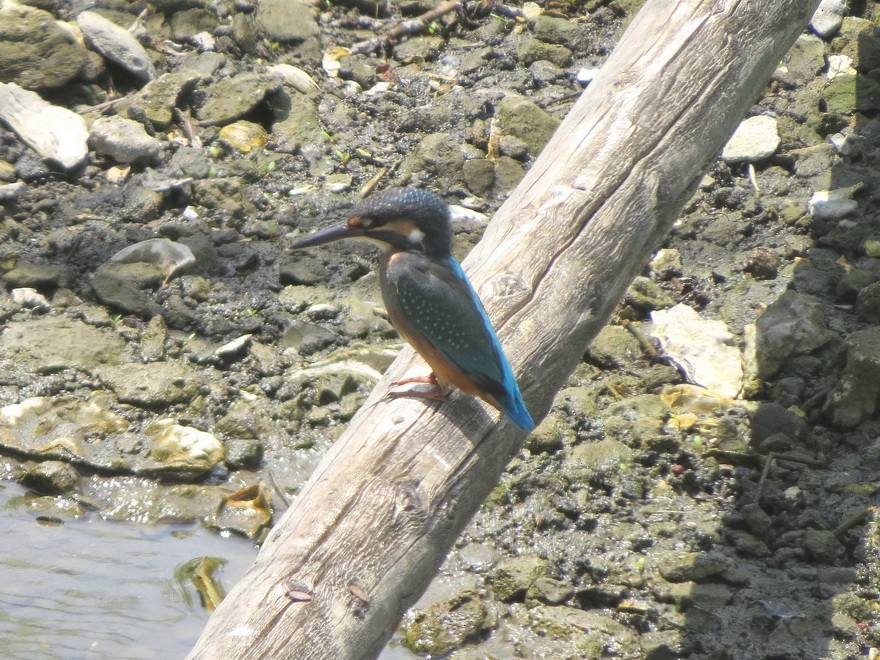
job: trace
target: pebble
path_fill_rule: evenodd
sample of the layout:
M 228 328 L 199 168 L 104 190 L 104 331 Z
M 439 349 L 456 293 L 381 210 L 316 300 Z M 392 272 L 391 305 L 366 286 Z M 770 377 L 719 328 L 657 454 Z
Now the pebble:
M 31 288 L 16 288 L 11 291 L 12 300 L 16 303 L 28 308 L 50 309 L 50 305 L 47 299 L 35 289 Z
M 721 160 L 730 163 L 755 163 L 765 160 L 774 154 L 780 146 L 780 140 L 776 118 L 762 115 L 748 118 L 741 123 L 722 151 Z
M 851 198 L 862 186 L 852 186 L 847 188 L 832 190 L 825 190 L 814 193 L 808 204 L 808 209 L 811 216 L 818 219 L 834 219 L 841 218 L 852 213 L 858 209 L 858 202 Z
M 0 185 L 0 202 L 5 201 L 10 201 L 22 196 L 27 192 L 27 185 L 22 182 L 17 182 L 8 184 Z
M 585 86 L 592 82 L 593 80 L 599 72 L 599 68 L 581 68 L 576 74 L 576 81 Z
M 6 84 L 0 83 L 0 119 L 4 122 L 41 157 L 58 164 L 66 170 L 73 170 L 80 166 L 88 155 L 88 133 L 85 122 L 81 116 L 64 108 L 52 105 L 43 100 L 38 94 L 25 90 L 13 83 Z
M 155 161 L 163 149 L 163 142 L 147 134 L 142 124 L 132 120 L 117 116 L 99 118 L 92 123 L 88 142 L 98 155 L 106 155 L 121 163 L 134 163 L 140 161 Z
M 118 65 L 145 82 L 152 80 L 156 74 L 154 66 L 145 49 L 129 31 L 119 26 L 97 13 L 90 11 L 84 11 L 77 18 L 77 22 L 87 42 L 92 47 L 106 59 Z
M 847 10 L 847 0 L 822 0 L 811 20 L 810 27 L 814 33 L 823 38 L 828 38 L 836 34 L 840 29 Z

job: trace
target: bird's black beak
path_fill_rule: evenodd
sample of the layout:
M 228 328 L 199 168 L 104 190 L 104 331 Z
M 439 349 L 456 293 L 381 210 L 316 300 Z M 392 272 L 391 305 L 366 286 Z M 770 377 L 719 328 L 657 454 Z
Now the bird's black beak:
M 288 247 L 293 250 L 326 244 L 338 240 L 348 238 L 359 238 L 364 236 L 364 229 L 357 227 L 351 227 L 346 224 L 328 227 L 298 241 Z

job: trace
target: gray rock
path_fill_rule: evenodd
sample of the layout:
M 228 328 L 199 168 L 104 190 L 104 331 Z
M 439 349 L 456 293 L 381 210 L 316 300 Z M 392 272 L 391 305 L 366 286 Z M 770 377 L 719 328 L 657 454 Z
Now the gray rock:
M 581 29 L 578 24 L 574 21 L 563 18 L 551 16 L 546 14 L 541 14 L 534 21 L 533 31 L 536 37 L 545 42 L 569 46 L 574 45 L 581 33 Z
M 757 409 L 751 417 L 751 442 L 755 445 L 760 447 L 766 440 L 777 434 L 781 434 L 796 442 L 801 442 L 809 436 L 809 427 L 806 421 L 785 408 L 777 402 L 764 402 Z
M 204 125 L 221 125 L 231 123 L 252 111 L 263 102 L 268 92 L 279 88 L 282 84 L 277 78 L 269 75 L 248 73 L 229 77 L 224 77 L 208 85 L 204 90 L 204 101 L 195 113 Z
M 753 163 L 760 162 L 767 159 L 775 153 L 780 145 L 780 139 L 775 118 L 766 116 L 756 116 L 745 119 L 738 127 L 722 151 L 721 160 L 730 163 L 738 163 L 742 162 Z
M 478 639 L 481 633 L 492 626 L 494 622 L 486 605 L 477 593 L 472 591 L 465 591 L 443 601 L 438 602 L 423 610 L 414 610 L 401 625 L 407 646 L 415 652 L 427 654 L 432 657 L 442 656 L 472 640 Z
M 8 358 L 27 370 L 38 373 L 52 373 L 67 369 L 75 369 L 91 372 L 101 365 L 117 363 L 121 358 L 125 343 L 122 337 L 109 331 L 92 327 L 80 321 L 53 316 L 31 319 L 26 322 L 10 322 L 0 336 L 0 359 Z
M 58 164 L 64 169 L 71 170 L 80 166 L 88 154 L 87 140 L 88 136 L 85 122 L 81 116 L 66 109 L 46 103 L 38 94 L 23 89 L 14 83 L 6 84 L 0 82 L 0 119 L 12 128 L 20 138 L 43 158 Z
M 198 33 L 205 32 L 212 33 L 220 22 L 215 12 L 202 8 L 196 8 L 187 10 L 175 12 L 172 17 L 170 23 L 172 38 L 179 41 L 187 42 L 191 42 Z
M 28 186 L 22 182 L 17 182 L 8 184 L 0 185 L 0 202 L 8 201 L 12 201 L 21 197 L 28 191 Z
M 441 37 L 437 36 L 425 36 L 423 37 L 411 37 L 400 43 L 395 47 L 394 52 L 395 58 L 404 64 L 415 63 L 421 63 L 436 59 L 441 49 L 445 44 L 445 40 Z
M 843 22 L 843 18 L 846 14 L 848 7 L 848 0 L 822 0 L 810 22 L 810 27 L 815 33 L 821 37 L 826 38 L 833 36 L 838 32 Z
M 858 318 L 863 321 L 871 323 L 880 324 L 880 282 L 867 285 L 859 291 L 856 297 L 856 309 Z
M 2 277 L 4 284 L 10 288 L 29 287 L 44 291 L 53 290 L 61 286 L 68 286 L 71 278 L 71 274 L 68 268 L 49 264 L 39 264 L 23 262 L 19 262 Z
M 827 326 L 818 299 L 812 296 L 787 291 L 771 304 L 757 320 L 757 354 L 759 375 L 765 379 L 775 374 L 791 356 L 808 354 L 831 341 L 837 336 Z
M 262 460 L 264 451 L 263 446 L 259 440 L 255 438 L 232 438 L 226 441 L 226 455 L 225 462 L 226 466 L 233 470 L 244 469 L 253 469 L 257 468 Z
M 316 18 L 316 14 L 312 7 L 294 0 L 262 0 L 258 3 L 255 18 L 255 26 L 264 36 L 272 40 L 284 43 L 289 42 L 299 42 L 318 35 L 319 29 Z
M 854 332 L 847 337 L 844 342 L 846 365 L 836 385 L 827 398 L 824 410 L 829 415 L 834 426 L 846 429 L 853 428 L 876 413 L 880 393 L 880 327 L 877 326 Z
M 119 163 L 135 163 L 139 161 L 152 161 L 158 157 L 163 147 L 163 142 L 147 134 L 142 124 L 134 121 L 117 116 L 101 117 L 94 121 L 91 127 L 89 139 L 89 145 L 97 154 L 109 156 Z
M 573 596 L 574 592 L 572 585 L 566 582 L 545 576 L 541 576 L 536 579 L 526 592 L 526 604 L 543 603 L 553 605 L 557 605 L 563 603 Z
M 296 319 L 289 325 L 280 341 L 281 345 L 296 348 L 303 355 L 310 355 L 339 341 L 339 336 L 319 325 L 298 319 Z
M 509 601 L 524 596 L 527 591 L 538 578 L 546 575 L 548 570 L 547 563 L 543 558 L 526 556 L 509 560 L 497 567 L 491 576 L 491 587 L 496 599 L 503 601 Z
M 284 89 L 280 89 L 271 95 L 271 105 L 275 120 L 272 126 L 272 134 L 280 150 L 292 153 L 300 149 L 302 145 L 319 145 L 324 142 L 325 138 L 315 102 L 310 95 Z
M 718 575 L 727 570 L 729 566 L 728 560 L 722 557 L 718 557 L 698 552 L 683 552 L 674 551 L 661 554 L 658 558 L 658 569 L 661 576 L 668 581 L 677 583 L 684 582 L 699 582 Z
M 84 11 L 77 18 L 78 24 L 88 44 L 108 60 L 118 65 L 145 82 L 151 80 L 155 77 L 155 68 L 145 49 L 130 32 L 97 13 L 90 11 Z
M 536 38 L 527 38 L 521 42 L 517 47 L 517 56 L 522 63 L 527 66 L 539 61 L 545 61 L 549 62 L 555 66 L 561 68 L 568 66 L 572 60 L 572 52 L 564 46 L 547 43 Z
M 26 89 L 35 90 L 60 87 L 72 81 L 86 65 L 88 58 L 86 49 L 78 43 L 69 29 L 64 29 L 49 12 L 15 3 L 4 3 L 0 9 L 0 80 L 17 84 Z
M 844 548 L 835 536 L 833 532 L 826 530 L 808 529 L 804 531 L 802 542 L 804 548 L 807 552 L 814 560 L 825 563 L 833 563 L 843 554 Z
M 528 151 L 531 156 L 536 156 L 543 148 L 558 126 L 560 121 L 524 97 L 516 95 L 508 95 L 498 105 L 496 115 L 502 128 L 503 133 L 511 135 L 520 139 L 528 145 Z
M 134 282 L 147 283 L 156 287 L 163 279 L 162 272 L 153 266 L 141 263 L 135 264 L 103 264 L 93 275 L 91 284 L 96 295 L 104 304 L 126 313 L 131 313 L 143 318 L 151 318 L 160 313 L 160 306 L 147 294 L 141 290 Z
M 459 147 L 449 134 L 443 133 L 432 133 L 423 138 L 417 147 L 405 160 L 401 169 L 405 173 L 431 179 L 439 189 L 447 187 L 460 178 L 465 159 L 464 155 Z
M 45 494 L 53 495 L 70 494 L 76 491 L 79 477 L 75 468 L 65 462 L 49 460 L 41 462 L 27 469 L 20 479 L 22 484 L 39 492 Z
M 642 276 L 638 276 L 633 281 L 625 295 L 626 302 L 637 309 L 644 311 L 652 311 L 670 307 L 675 304 L 675 299 L 649 278 Z
M 100 367 L 97 371 L 99 377 L 104 384 L 115 393 L 120 401 L 148 408 L 157 408 L 179 403 L 188 403 L 196 397 L 202 384 L 202 380 L 194 370 L 186 365 L 170 362 L 156 362 L 144 364 L 124 364 Z
M 815 79 L 816 75 L 825 68 L 825 60 L 824 56 L 825 46 L 824 42 L 814 35 L 804 34 L 799 37 L 786 55 L 782 63 L 773 74 L 774 79 L 788 86 L 794 87 L 800 85 L 805 85 Z

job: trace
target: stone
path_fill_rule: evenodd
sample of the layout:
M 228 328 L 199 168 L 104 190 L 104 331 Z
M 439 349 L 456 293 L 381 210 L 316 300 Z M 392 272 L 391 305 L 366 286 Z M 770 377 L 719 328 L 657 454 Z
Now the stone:
M 860 289 L 856 297 L 856 310 L 858 318 L 862 321 L 876 324 L 880 324 L 880 283 L 872 283 Z
M 526 556 L 509 560 L 498 566 L 492 574 L 490 580 L 492 590 L 496 598 L 501 601 L 510 601 L 522 597 L 537 579 L 547 574 L 547 562 L 539 557 Z
M 141 290 L 135 282 L 160 284 L 163 278 L 160 270 L 151 265 L 142 263 L 132 264 L 118 264 L 108 263 L 99 267 L 92 277 L 91 285 L 95 294 L 102 303 L 116 310 L 133 314 L 142 318 L 151 318 L 159 314 L 161 308 L 148 293 Z
M 666 310 L 653 311 L 650 316 L 652 323 L 651 335 L 659 341 L 664 352 L 688 377 L 690 381 L 727 397 L 736 398 L 743 386 L 743 363 L 740 351 L 735 344 L 733 336 L 723 321 L 705 319 L 689 306 L 678 304 Z
M 678 583 L 689 582 L 700 582 L 724 573 L 729 567 L 729 562 L 724 558 L 705 554 L 701 552 L 672 551 L 660 554 L 658 558 L 658 569 L 661 576 L 670 582 Z
M 779 147 L 781 142 L 778 131 L 776 118 L 767 116 L 757 116 L 748 118 L 741 123 L 723 149 L 720 160 L 730 163 L 757 163 L 765 160 L 775 154 Z
M 153 362 L 145 364 L 137 364 L 131 363 L 99 367 L 96 372 L 104 385 L 114 392 L 120 401 L 151 409 L 168 406 L 179 403 L 189 403 L 197 396 L 202 385 L 202 379 L 191 367 L 173 362 Z
M 27 90 L 37 90 L 62 87 L 74 80 L 87 63 L 89 54 L 64 24 L 57 22 L 49 12 L 15 3 L 5 3 L 0 8 L 0 80 L 16 84 Z
M 410 612 L 401 626 L 407 647 L 418 654 L 427 654 L 431 657 L 441 657 L 472 640 L 478 640 L 482 632 L 493 625 L 493 620 L 486 605 L 476 592 L 468 590 L 455 595 L 451 598 L 438 602 L 425 609 L 418 609 Z
M 560 121 L 539 107 L 529 99 L 515 94 L 511 94 L 504 97 L 498 105 L 496 115 L 503 133 L 519 138 L 528 146 L 529 155 L 536 157 L 546 144 L 558 126 Z
M 260 73 L 248 73 L 226 77 L 222 77 L 205 87 L 203 101 L 196 111 L 196 116 L 206 125 L 223 125 L 241 118 L 252 111 L 265 100 L 267 93 L 278 88 L 281 84 L 278 78 Z
M 519 59 L 524 65 L 529 66 L 538 61 L 545 61 L 549 62 L 555 66 L 561 68 L 568 66 L 572 60 L 572 52 L 564 46 L 546 43 L 536 38 L 529 38 L 522 41 L 517 47 L 517 55 Z
M 825 563 L 834 563 L 837 559 L 843 555 L 844 549 L 843 545 L 838 540 L 832 531 L 812 529 L 808 529 L 804 531 L 802 542 L 804 548 L 812 559 Z
M 219 20 L 215 12 L 201 7 L 180 11 L 176 11 L 171 18 L 170 25 L 173 40 L 188 42 L 192 41 L 196 35 L 202 32 L 212 33 L 219 24 Z
M 155 69 L 151 59 L 144 48 L 128 30 L 92 11 L 84 11 L 77 16 L 77 23 L 82 31 L 87 43 L 105 58 L 121 67 L 145 83 L 155 77 Z
M 542 14 L 535 19 L 533 27 L 533 31 L 536 37 L 545 42 L 569 46 L 574 45 L 581 33 L 581 29 L 576 21 L 558 17 Z
M 299 42 L 319 34 L 319 27 L 316 19 L 316 15 L 311 6 L 294 0 L 261 0 L 257 5 L 257 10 L 255 14 L 255 25 L 258 31 L 269 39 L 283 43 L 292 42 Z
M 797 293 L 789 290 L 785 292 L 771 304 L 757 320 L 756 348 L 759 376 L 763 379 L 769 378 L 777 372 L 789 358 L 798 355 L 805 355 L 825 345 L 836 337 L 835 333 L 828 329 L 819 300 L 813 296 Z
M 30 287 L 43 291 L 53 291 L 60 286 L 68 286 L 71 279 L 71 274 L 68 268 L 56 265 L 19 262 L 10 270 L 3 275 L 2 279 L 5 285 L 10 288 Z
M 36 93 L 25 90 L 13 83 L 5 84 L 0 82 L 0 119 L 12 128 L 21 139 L 41 157 L 59 165 L 66 170 L 76 169 L 84 162 L 88 154 L 87 140 L 88 134 L 85 122 L 81 116 L 64 108 L 52 105 L 46 102 Z
M 819 37 L 828 38 L 834 36 L 840 29 L 847 11 L 848 0 L 822 0 L 812 18 L 809 26 Z
M 90 147 L 99 155 L 105 155 L 120 163 L 133 163 L 149 161 L 153 161 L 157 159 L 163 147 L 163 142 L 147 134 L 143 125 L 132 120 L 117 116 L 97 118 L 92 124 L 88 141 Z
M 176 471 L 207 473 L 224 458 L 225 452 L 223 444 L 211 434 L 194 428 L 180 425 L 169 419 L 162 419 L 154 422 L 145 429 L 145 434 L 154 440 L 149 454 L 153 460 Z
M 24 485 L 46 495 L 59 495 L 70 494 L 76 491 L 79 479 L 79 475 L 74 467 L 64 462 L 51 460 L 41 462 L 27 469 L 21 477 L 20 482 Z
M 811 34 L 804 34 L 799 36 L 795 43 L 786 55 L 782 63 L 773 74 L 773 78 L 790 87 L 803 86 L 812 81 L 825 67 L 825 44 L 820 38 Z
M 0 359 L 9 358 L 21 368 L 34 372 L 44 374 L 70 369 L 92 372 L 102 365 L 113 364 L 120 361 L 125 344 L 122 337 L 108 330 L 96 328 L 81 321 L 55 316 L 49 316 L 38 319 L 31 319 L 26 322 L 10 322 L 0 336 Z
M 637 276 L 631 284 L 625 295 L 625 301 L 634 308 L 644 311 L 651 311 L 670 307 L 675 304 L 675 299 L 661 287 L 649 278 L 642 276 Z
M 837 383 L 828 396 L 824 408 L 825 413 L 830 416 L 832 424 L 838 428 L 849 429 L 855 427 L 875 414 L 880 396 L 880 326 L 876 326 L 851 333 L 844 341 L 846 365 Z
M 856 111 L 863 112 L 872 112 L 880 108 L 880 85 L 871 78 L 863 75 L 840 75 L 830 81 L 824 93 L 825 106 L 828 112 L 843 115 L 849 115 Z

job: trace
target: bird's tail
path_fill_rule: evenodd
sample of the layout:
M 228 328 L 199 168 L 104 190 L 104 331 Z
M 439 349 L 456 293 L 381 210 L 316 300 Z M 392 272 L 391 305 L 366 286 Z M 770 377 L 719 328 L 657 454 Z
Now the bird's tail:
M 536 426 L 524 402 L 520 393 L 517 388 L 513 396 L 505 396 L 499 403 L 502 410 L 507 417 L 518 427 L 526 431 L 532 431 Z

